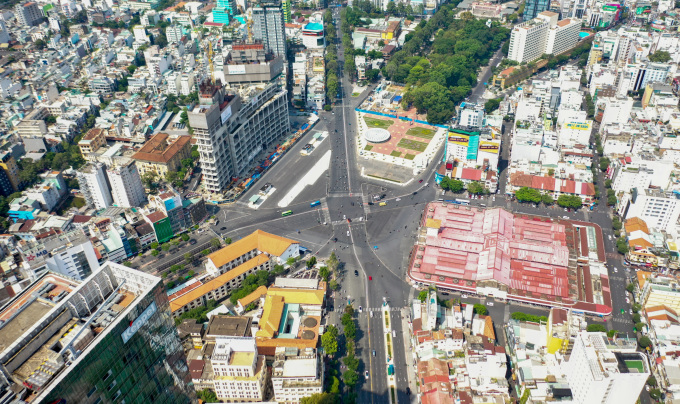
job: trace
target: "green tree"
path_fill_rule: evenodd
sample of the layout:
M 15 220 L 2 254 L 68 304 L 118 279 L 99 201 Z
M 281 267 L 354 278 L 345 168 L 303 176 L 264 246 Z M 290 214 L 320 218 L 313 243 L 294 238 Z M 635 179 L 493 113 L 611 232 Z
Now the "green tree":
M 164 243 L 161 247 L 161 249 L 165 252 L 169 251 L 170 247 L 171 246 L 167 243 Z
M 211 252 L 210 249 L 205 249 L 201 251 L 202 255 L 206 256 L 210 255 Z
M 155 241 L 150 244 L 150 248 L 155 250 L 158 249 L 159 245 L 159 243 Z
M 650 386 L 651 387 L 655 387 L 659 384 L 654 376 L 649 376 L 649 377 L 647 380 L 646 384 Z
M 649 392 L 649 395 L 652 399 L 657 400 L 657 401 L 661 399 L 662 395 L 662 393 L 660 389 L 656 388 L 652 388 Z
M 338 290 L 340 286 L 339 285 L 335 279 L 331 279 L 329 283 L 329 288 L 334 291 Z
M 494 111 L 498 109 L 502 100 L 502 98 L 494 98 L 496 99 L 491 99 L 485 102 L 484 107 L 486 113 L 489 114 Z
M 209 389 L 205 389 L 197 392 L 198 398 L 202 400 L 207 403 L 213 403 L 219 401 L 215 392 Z
M 633 322 L 636 323 L 640 322 L 641 318 L 641 317 L 639 313 L 634 313 L 632 317 Z
M 337 328 L 333 325 L 329 325 L 326 329 L 324 333 L 321 338 L 321 344 L 324 351 L 328 356 L 332 358 L 336 353 L 338 349 L 338 332 Z
M 316 265 L 317 261 L 316 257 L 314 256 L 312 256 L 308 261 L 307 259 L 306 265 L 308 269 L 310 269 Z
M 190 238 L 188 234 L 184 233 L 182 234 L 180 235 L 182 236 L 180 236 L 183 241 L 188 241 Z
M 357 384 L 358 380 L 358 374 L 356 371 L 349 369 L 343 373 L 343 380 L 345 384 L 346 385 L 351 389 Z
M 335 272 L 337 269 L 339 264 L 339 260 L 338 260 L 336 255 L 335 252 L 332 252 L 328 260 L 327 261 L 327 265 L 329 268 L 331 272 Z
M 557 198 L 557 203 L 560 207 L 576 209 L 582 207 L 583 203 L 581 198 L 579 196 L 562 194 Z
M 329 267 L 323 266 L 319 268 L 319 276 L 326 282 L 328 282 L 330 276 L 330 272 L 328 268 Z
M 46 46 L 45 40 L 39 39 L 35 41 L 34 44 L 36 48 L 36 49 L 41 50 L 45 48 Z
M 193 255 L 190 253 L 188 252 L 183 255 L 183 256 L 185 260 L 187 263 L 191 263 L 193 259 Z
M 541 200 L 544 204 L 548 205 L 552 205 L 554 202 L 554 200 L 552 196 L 548 194 L 542 194 L 541 196 Z
M 232 243 L 232 239 L 228 237 L 224 239 L 225 243 L 228 245 Z
M 152 256 L 156 257 L 161 253 L 157 250 L 152 250 L 151 253 Z
M 421 302 L 425 302 L 428 296 L 428 290 L 422 290 L 424 291 L 420 291 L 418 295 L 418 298 Z
M 537 190 L 532 188 L 522 187 L 516 191 L 515 194 L 516 199 L 520 202 L 525 202 L 540 203 L 542 199 L 541 193 Z
M 606 328 L 604 325 L 600 324 L 589 324 L 587 327 L 587 331 L 590 332 L 607 332 Z
M 671 58 L 670 53 L 666 51 L 656 51 L 655 53 L 648 55 L 648 59 L 653 62 L 658 62 L 663 63 L 667 62 L 672 59 Z
M 301 398 L 300 403 L 303 404 L 336 404 L 338 399 L 337 394 L 339 391 L 339 380 L 336 392 L 331 391 L 330 393 L 325 392 L 323 393 L 316 393 L 310 396 L 305 397 Z M 333 377 L 336 380 L 338 380 L 337 378 Z
M 641 348 L 645 349 L 651 346 L 652 344 L 650 339 L 646 336 L 643 336 L 639 338 L 638 343 Z
M 218 248 L 222 246 L 221 242 L 219 238 L 212 238 L 211 241 L 211 246 L 214 248 Z
M 613 338 L 620 332 L 617 330 L 613 329 L 608 331 L 607 330 L 607 335 L 609 338 Z
M 620 254 L 624 255 L 628 253 L 629 249 L 628 244 L 625 238 L 621 238 L 617 239 L 616 246 L 617 244 L 617 250 Z
M 633 283 L 629 283 L 628 285 L 627 283 L 626 289 L 630 294 L 634 293 L 635 289 L 635 284 Z
M 488 310 L 486 306 L 481 304 L 474 304 L 473 308 L 475 313 L 479 315 L 484 315 L 488 314 Z
M 128 72 L 132 75 L 134 74 L 137 69 L 137 66 L 133 65 L 129 65 L 127 68 Z
M 599 162 L 599 166 L 600 170 L 604 172 L 607 171 L 608 168 L 610 164 L 610 160 L 606 157 L 601 157 Z
M 484 186 L 484 185 L 479 182 L 475 181 L 471 182 L 467 184 L 467 189 L 468 193 L 476 195 L 479 195 L 487 193 L 488 191 Z

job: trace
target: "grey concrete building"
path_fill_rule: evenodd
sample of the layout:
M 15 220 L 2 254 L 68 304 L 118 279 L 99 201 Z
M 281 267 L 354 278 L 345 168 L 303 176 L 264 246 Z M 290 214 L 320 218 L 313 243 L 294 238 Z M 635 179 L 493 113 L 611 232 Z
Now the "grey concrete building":
M 194 132 L 200 155 L 204 186 L 209 192 L 220 192 L 226 189 L 232 179 L 244 173 L 255 156 L 265 148 L 289 132 L 290 126 L 288 112 L 287 91 L 274 84 L 265 84 L 249 87 L 233 94 L 226 94 L 219 81 L 215 84 L 206 81 L 199 86 L 199 105 L 188 113 L 189 122 Z

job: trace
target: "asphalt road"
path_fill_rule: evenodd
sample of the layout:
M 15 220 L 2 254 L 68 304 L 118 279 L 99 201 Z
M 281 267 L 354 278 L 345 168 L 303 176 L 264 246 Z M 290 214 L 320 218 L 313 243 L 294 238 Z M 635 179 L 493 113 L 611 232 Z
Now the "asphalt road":
M 350 300 L 357 311 L 358 324 L 357 355 L 362 359 L 361 382 L 357 387 L 358 403 L 389 403 L 389 392 L 387 387 L 386 360 L 382 323 L 384 319 L 378 310 L 371 318 L 370 311 L 379 309 L 385 301 L 395 310 L 391 312 L 391 325 L 397 336 L 393 341 L 398 403 L 416 402 L 416 395 L 406 396 L 407 359 L 404 347 L 401 312 L 413 298 L 415 290 L 406 281 L 406 260 L 415 240 L 415 235 L 425 204 L 440 197 L 451 198 L 453 194 L 443 195 L 434 186 L 433 173 L 438 163 L 433 163 L 414 181 L 402 187 L 365 178 L 360 175 L 354 140 L 356 124 L 354 110 L 372 88 L 368 88 L 358 97 L 349 97 L 352 92 L 351 82 L 340 74 L 342 96 L 330 112 L 319 111 L 320 122 L 270 169 L 258 183 L 271 183 L 277 190 L 256 210 L 247 207 L 248 198 L 259 191 L 259 186 L 245 193 L 239 201 L 228 206 L 220 206 L 217 215 L 221 222 L 212 228 L 218 234 L 236 240 L 258 229 L 295 239 L 320 257 L 327 257 L 334 250 L 341 262 L 340 279 L 341 291 L 334 293 L 334 306 L 338 312 Z M 605 208 L 601 207 L 592 212 L 567 212 L 558 208 L 533 207 L 508 200 L 503 196 L 507 173 L 509 134 L 504 133 L 500 165 L 500 189 L 498 195 L 482 200 L 473 200 L 473 204 L 485 203 L 489 206 L 502 206 L 513 211 L 557 217 L 566 216 L 599 224 L 604 232 L 607 252 L 615 251 L 615 245 L 607 239 L 611 231 L 611 221 Z M 609 268 L 618 267 L 619 273 L 609 273 L 615 314 L 607 323 L 609 328 L 632 333 L 632 325 L 623 293 L 626 283 L 619 260 L 612 255 Z M 547 316 L 547 309 L 526 305 L 501 303 L 483 298 L 470 297 L 462 301 L 471 303 L 480 302 L 486 303 L 494 322 L 499 343 L 505 343 L 502 327 L 514 310 Z M 307 187 L 284 209 L 277 206 L 278 202 L 328 149 L 332 153 L 330 168 L 313 184 Z M 477 103 L 483 93 L 492 69 L 501 60 L 499 51 L 492 59 L 469 98 Z M 298 153 L 315 131 L 325 131 L 330 134 L 309 157 Z M 385 194 L 386 206 L 367 205 L 372 194 Z M 343 58 L 342 44 L 338 41 L 339 64 L 342 70 Z M 310 207 L 310 201 L 321 200 L 321 206 Z M 281 216 L 282 210 L 292 210 L 293 214 L 286 217 Z M 331 313 L 330 322 L 338 322 L 340 316 Z M 339 9 L 334 9 L 334 15 L 339 29 Z M 369 380 L 362 378 L 365 370 L 369 371 Z M 439 162 L 444 148 L 433 161 Z M 620 316 L 620 308 L 625 308 L 626 316 Z M 411 379 L 411 390 L 415 389 L 415 381 Z

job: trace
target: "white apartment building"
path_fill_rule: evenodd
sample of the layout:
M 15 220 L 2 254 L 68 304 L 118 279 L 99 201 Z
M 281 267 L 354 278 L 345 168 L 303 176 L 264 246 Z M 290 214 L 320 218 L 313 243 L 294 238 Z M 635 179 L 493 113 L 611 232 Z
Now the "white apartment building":
M 32 1 L 24 3 L 15 5 L 14 12 L 18 24 L 22 26 L 32 26 L 37 25 L 43 18 L 42 10 L 38 3 Z
M 180 41 L 183 35 L 182 31 L 182 27 L 179 25 L 172 25 L 166 28 L 166 37 L 168 41 L 168 43 L 176 43 Z
M 96 210 L 108 208 L 113 202 L 111 193 L 105 170 L 105 166 L 101 163 L 94 163 L 86 166 L 77 171 L 77 178 L 80 186 L 80 190 L 88 206 L 94 206 Z
M 146 200 L 146 196 L 143 184 L 134 160 L 122 157 L 115 160 L 115 165 L 107 169 L 107 173 L 108 177 L 114 204 L 119 207 L 138 207 L 144 204 Z
M 282 7 L 278 6 L 263 5 L 258 5 L 254 7 L 252 11 L 253 23 L 253 35 L 254 39 L 258 40 L 265 44 L 266 48 L 272 51 L 275 55 L 280 56 L 285 60 L 287 60 L 285 26 Z
M 634 217 L 638 217 L 645 221 L 649 227 L 667 231 L 675 230 L 680 212 L 680 196 L 670 192 L 664 192 L 658 189 L 641 189 L 635 188 L 631 190 L 631 197 L 623 211 L 625 219 L 629 219 Z
M 637 344 L 635 340 L 618 339 L 614 340 L 608 339 L 605 333 L 580 332 L 575 339 L 573 349 L 568 361 L 563 362 L 562 367 L 572 393 L 574 403 L 579 404 L 599 403 L 608 404 L 618 404 L 635 403 L 650 374 L 650 368 L 647 356 L 643 353 L 636 352 Z
M 146 30 L 144 26 L 140 25 L 136 25 L 133 29 L 133 33 L 135 40 L 135 41 L 142 42 L 150 42 L 150 40 L 147 34 L 146 35 Z
M 100 266 L 97 256 L 90 240 L 80 231 L 82 237 L 69 240 L 51 251 L 51 256 L 45 262 L 49 270 L 63 274 L 78 280 L 83 280 L 88 277 L 91 273 L 96 271 Z
M 179 95 L 179 89 L 181 86 L 181 75 L 177 72 L 171 72 L 166 76 L 167 82 L 167 93 L 175 95 Z
M 484 110 L 483 105 L 473 105 L 469 106 L 467 105 L 460 113 L 459 124 L 461 126 L 473 128 L 481 128 L 483 124 L 484 118 Z
M 514 60 L 520 63 L 534 61 L 544 54 L 552 54 L 556 55 L 564 52 L 572 48 L 577 44 L 580 27 L 580 23 L 576 20 L 568 20 L 558 21 L 558 14 L 550 11 L 545 11 L 538 14 L 536 18 L 521 24 L 516 25 L 513 29 L 511 35 L 508 56 L 509 59 Z
M 526 62 L 530 62 L 537 59 L 543 54 L 547 44 L 547 35 L 550 22 L 537 18 L 517 25 L 512 29 L 508 55 L 508 59 L 516 61 L 520 63 Z
M 579 20 L 566 19 L 556 23 L 555 25 L 551 27 L 548 33 L 548 39 L 545 53 L 549 54 L 558 55 L 575 47 L 578 41 L 581 24 Z
M 276 351 L 274 363 L 272 365 L 272 382 L 275 400 L 279 403 L 288 404 L 295 404 L 300 403 L 301 399 L 317 393 L 322 393 L 324 382 L 324 369 L 323 362 L 319 357 L 314 348 L 307 348 L 298 353 L 298 349 L 294 347 L 278 347 Z
M 257 346 L 253 337 L 220 337 L 216 337 L 212 360 L 214 389 L 218 399 L 228 402 L 259 402 L 263 400 L 267 376 L 267 369 L 264 355 L 258 355 Z
M 183 73 L 180 78 L 180 82 L 179 91 L 181 94 L 186 96 L 195 91 L 195 73 Z
M 194 131 L 194 136 L 197 140 L 203 174 L 203 182 L 206 190 L 215 193 L 225 190 L 233 178 L 244 172 L 253 158 L 267 146 L 272 144 L 290 131 L 288 111 L 287 91 L 275 84 L 251 86 L 229 96 L 229 102 L 220 110 L 225 98 L 223 90 L 206 81 L 199 88 L 199 105 L 188 113 L 189 122 Z
M 158 55 L 160 56 L 155 56 L 147 60 L 147 65 L 151 78 L 156 79 L 161 77 L 165 72 L 169 70 L 172 64 L 172 57 L 169 55 Z

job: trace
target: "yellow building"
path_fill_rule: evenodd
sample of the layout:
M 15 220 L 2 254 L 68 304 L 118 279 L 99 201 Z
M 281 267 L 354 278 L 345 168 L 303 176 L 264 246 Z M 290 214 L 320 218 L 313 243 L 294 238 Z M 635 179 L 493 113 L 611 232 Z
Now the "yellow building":
M 162 178 L 164 178 L 168 171 L 176 172 L 182 168 L 181 161 L 191 156 L 191 136 L 180 136 L 173 141 L 169 141 L 169 135 L 165 133 L 158 133 L 153 137 L 136 153 L 131 157 L 136 161 L 140 176 L 148 172 L 154 172 Z
M 98 128 L 94 128 L 89 130 L 83 138 L 83 139 L 78 142 L 78 145 L 83 156 L 87 156 L 88 154 L 96 152 L 98 149 L 106 144 L 106 139 L 107 131 L 103 129 Z

